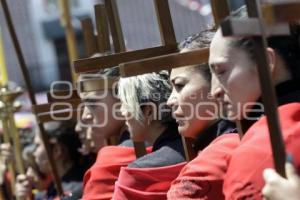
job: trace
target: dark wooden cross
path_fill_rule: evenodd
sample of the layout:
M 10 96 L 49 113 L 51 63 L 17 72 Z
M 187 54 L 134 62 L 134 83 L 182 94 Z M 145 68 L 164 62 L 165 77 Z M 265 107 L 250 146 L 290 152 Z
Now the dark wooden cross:
M 253 37 L 255 42 L 257 65 L 262 94 L 262 98 L 265 110 L 265 114 L 267 119 L 275 168 L 277 172 L 284 176 L 285 176 L 285 169 L 284 165 L 286 160 L 286 156 L 284 143 L 277 111 L 277 102 L 275 92 L 269 71 L 267 53 L 266 55 L 267 42 L 266 38 L 271 32 L 267 30 L 269 26 L 278 27 L 277 30 L 283 34 L 288 34 L 287 25 L 281 23 L 294 22 L 300 19 L 300 2 L 288 2 L 260 4 L 259 0 L 246 0 L 249 19 L 244 20 L 231 18 L 226 19 L 221 25 L 224 36 L 232 36 L 230 37 L 238 36 Z M 237 26 L 235 21 L 243 22 L 243 27 L 252 26 L 252 30 L 241 32 Z M 255 22 L 256 26 L 253 26 L 253 22 Z
M 157 56 L 126 62 L 119 64 L 121 75 L 124 77 L 140 75 L 146 73 L 157 72 L 163 70 L 169 70 L 173 68 L 185 66 L 204 64 L 208 64 L 209 52 L 209 48 L 202 48 L 204 49 L 193 50 L 188 52 L 180 53 L 176 52 L 169 54 L 165 54 Z M 229 15 L 229 7 L 226 0 L 212 0 L 211 3 L 212 8 L 216 26 L 218 25 L 221 20 L 225 17 Z M 186 160 L 189 161 L 196 157 L 196 153 L 192 146 L 194 139 L 182 137 L 185 152 Z
M 109 20 L 109 25 L 111 32 L 115 54 L 90 58 L 79 60 L 74 62 L 75 71 L 79 73 L 95 71 L 99 71 L 101 69 L 117 66 L 121 62 L 144 58 L 152 56 L 175 52 L 177 51 L 177 47 L 175 33 L 173 29 L 169 7 L 168 2 L 164 0 L 154 0 L 158 21 L 159 26 L 163 45 L 158 47 L 148 48 L 150 49 L 139 50 L 130 52 L 126 52 L 126 49 L 117 7 L 115 0 L 105 0 L 105 6 L 99 7 L 98 6 L 98 10 L 103 14 L 96 15 L 96 19 L 102 18 L 101 22 L 97 28 L 98 36 L 102 29 L 103 25 L 107 27 L 104 19 L 105 14 L 105 10 Z M 134 142 L 135 151 L 138 158 L 146 154 L 146 151 L 144 142 Z M 90 84 L 89 88 L 94 90 L 102 86 L 98 81 L 92 83 L 90 80 Z M 91 30 L 90 32 L 85 34 L 87 39 L 92 37 Z M 98 48 L 94 47 L 89 51 L 94 53 Z M 85 86 L 86 81 L 81 82 L 81 86 Z M 91 27 L 90 22 L 86 22 L 87 26 Z M 102 35 L 108 36 L 107 31 Z M 80 87 L 84 90 L 88 87 Z M 103 52 L 106 52 L 110 49 L 107 49 Z M 109 39 L 108 37 L 104 38 Z

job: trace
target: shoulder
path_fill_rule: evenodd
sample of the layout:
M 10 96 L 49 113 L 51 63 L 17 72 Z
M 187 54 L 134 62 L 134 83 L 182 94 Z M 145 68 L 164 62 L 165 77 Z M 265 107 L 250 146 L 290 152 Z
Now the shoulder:
M 184 156 L 180 152 L 173 148 L 169 146 L 165 146 L 152 153 L 146 155 L 129 164 L 128 167 L 131 168 L 139 168 L 158 167 L 167 166 L 177 164 L 185 161 L 185 160 Z

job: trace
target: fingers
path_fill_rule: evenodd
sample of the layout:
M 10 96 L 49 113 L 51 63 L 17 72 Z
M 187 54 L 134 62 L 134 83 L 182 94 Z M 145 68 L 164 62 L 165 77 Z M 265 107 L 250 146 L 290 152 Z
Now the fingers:
M 11 144 L 7 143 L 3 143 L 1 144 L 0 145 L 0 154 L 3 162 L 7 164 L 13 160 L 13 152 Z
M 274 192 L 274 188 L 278 187 L 276 186 L 281 182 L 278 180 L 283 179 L 274 169 L 265 169 L 263 173 L 263 177 L 265 181 L 265 185 L 262 191 L 262 193 L 265 199 L 271 198 Z
M 23 199 L 27 197 L 27 196 L 31 194 L 31 192 L 32 188 L 30 179 L 24 174 L 21 174 L 17 176 L 16 181 L 16 196 Z
M 0 145 L 0 149 L 3 150 L 1 149 L 6 150 L 8 149 L 8 150 L 12 148 L 10 143 L 3 143 L 1 144 Z
M 0 144 L 0 149 L 1 155 L 11 155 L 13 150 L 12 151 L 12 147 L 11 144 L 7 143 L 4 143 Z
M 285 165 L 286 172 L 287 178 L 287 179 L 291 181 L 295 184 L 299 184 L 300 186 L 300 181 L 299 177 L 295 168 L 291 163 L 287 162 Z
M 265 169 L 263 173 L 263 177 L 266 183 L 271 183 L 269 184 L 277 183 L 278 179 L 279 180 L 283 178 L 273 169 Z

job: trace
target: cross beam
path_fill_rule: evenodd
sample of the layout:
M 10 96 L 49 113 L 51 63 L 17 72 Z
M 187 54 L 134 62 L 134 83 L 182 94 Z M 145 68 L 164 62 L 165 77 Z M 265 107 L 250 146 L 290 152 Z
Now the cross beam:
M 300 18 L 300 2 L 298 1 L 299 2 L 293 1 L 295 2 L 290 1 L 292 2 L 286 2 L 268 3 L 262 6 L 262 13 L 267 23 L 271 23 L 290 22 L 297 22 Z
M 202 48 L 204 49 L 200 49 L 181 53 L 175 53 L 156 57 L 125 63 L 120 64 L 119 66 L 122 77 L 134 76 L 143 74 L 147 73 L 156 72 L 163 70 L 170 70 L 173 68 L 192 65 L 204 64 L 208 63 L 209 52 L 209 48 Z
M 128 52 L 117 53 L 115 54 L 104 56 L 91 58 L 76 60 L 74 63 L 74 65 L 76 73 L 80 73 L 96 71 L 107 68 L 113 67 L 119 65 L 120 63 L 133 61 L 136 60 L 146 58 L 157 56 L 164 54 L 172 53 L 177 51 L 177 47 L 173 45 L 168 45 L 170 46 L 162 46 L 139 50 Z

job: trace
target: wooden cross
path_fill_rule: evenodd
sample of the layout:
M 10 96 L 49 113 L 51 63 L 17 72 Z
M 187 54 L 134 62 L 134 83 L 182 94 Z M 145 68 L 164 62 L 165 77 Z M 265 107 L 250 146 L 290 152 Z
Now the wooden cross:
M 129 52 L 127 52 L 89 59 L 79 60 L 74 63 L 76 73 L 77 72 L 87 72 L 112 67 L 119 64 L 121 75 L 124 77 L 132 76 L 169 69 L 177 67 L 184 66 L 207 63 L 209 55 L 208 48 L 182 53 L 174 53 L 173 49 L 176 43 L 176 39 L 168 4 L 167 1 L 157 0 L 155 2 L 157 15 L 159 20 L 160 30 L 163 46 Z M 215 11 L 215 17 L 217 24 L 222 16 L 222 18 L 229 14 L 229 10 L 225 0 L 219 1 L 213 0 L 212 5 Z M 192 147 L 192 139 L 182 137 L 187 161 L 194 159 L 196 155 Z M 177 52 L 177 46 L 175 51 Z M 141 58 L 145 57 L 145 59 Z
M 91 58 L 85 59 L 81 59 L 74 62 L 75 72 L 80 73 L 95 71 L 98 71 L 105 68 L 109 68 L 117 65 L 121 63 L 126 62 L 157 56 L 165 54 L 177 52 L 178 51 L 177 46 L 175 34 L 172 23 L 168 2 L 164 0 L 154 0 L 157 16 L 158 20 L 159 28 L 161 35 L 162 46 L 154 47 L 135 51 L 125 52 L 125 47 L 120 21 L 117 16 L 118 16 L 117 11 L 115 0 L 106 0 L 107 14 L 111 20 L 109 22 L 112 33 L 114 48 L 116 53 L 112 55 Z
M 204 49 L 193 50 L 188 52 L 180 53 L 174 53 L 157 56 L 152 57 L 119 64 L 121 75 L 124 77 L 140 75 L 146 73 L 157 72 L 163 70 L 169 70 L 173 68 L 192 65 L 204 64 L 208 63 L 209 53 L 209 48 L 202 48 Z M 215 20 L 217 26 L 221 20 L 225 17 L 229 15 L 229 7 L 226 0 L 212 0 L 211 3 Z M 189 161 L 196 157 L 196 153 L 192 147 L 193 139 L 189 138 L 182 137 L 184 149 L 187 161 Z
M 246 0 L 247 10 L 248 8 L 248 14 L 251 20 L 253 18 L 258 21 L 258 26 L 256 32 L 261 34 L 253 36 L 255 43 L 256 53 L 257 57 L 257 69 L 258 71 L 262 94 L 262 99 L 264 104 L 265 112 L 268 124 L 269 131 L 273 156 L 275 168 L 277 172 L 283 176 L 285 176 L 285 166 L 286 156 L 284 143 L 281 131 L 280 124 L 277 111 L 277 102 L 275 94 L 275 90 L 273 86 L 268 66 L 268 61 L 266 51 L 267 46 L 266 35 L 267 37 L 266 23 L 274 25 L 280 22 L 287 22 L 294 21 L 300 18 L 299 12 L 300 4 L 299 2 L 293 2 L 269 3 L 261 6 L 258 0 Z M 225 36 L 235 36 L 235 26 L 228 26 L 233 19 L 227 19 L 221 26 L 224 31 Z M 244 35 L 249 37 L 249 34 Z
M 101 69 L 115 66 L 124 61 L 138 59 L 155 55 L 159 55 L 163 54 L 177 51 L 176 39 L 172 24 L 168 3 L 167 1 L 155 0 L 155 6 L 159 21 L 160 31 L 162 36 L 162 40 L 163 46 L 151 48 L 145 50 L 141 50 L 130 52 L 124 52 L 126 49 L 123 36 L 121 25 L 115 0 L 105 0 L 106 13 L 105 12 L 104 6 L 100 7 L 99 5 L 97 10 L 99 13 L 95 15 L 103 19 L 98 19 L 98 17 L 95 19 L 102 21 L 98 27 L 98 36 L 102 26 L 107 23 L 105 23 L 105 14 L 107 14 L 109 19 L 109 23 L 114 46 L 115 54 L 111 55 L 91 58 L 75 61 L 75 71 L 82 73 L 82 72 L 97 71 Z M 101 80 L 86 80 L 79 83 L 79 85 L 81 90 L 86 92 L 93 91 L 99 91 L 103 89 L 103 87 L 107 87 L 102 85 Z M 145 145 L 143 142 L 134 142 L 135 151 L 138 158 L 139 157 L 146 154 Z M 85 22 L 90 29 L 85 35 L 85 39 L 92 43 L 93 37 L 90 22 Z M 94 47 L 89 51 L 94 53 L 98 49 Z M 98 65 L 102 65 L 99 69 Z M 81 70 L 77 70 L 78 67 Z
M 72 90 L 57 90 L 51 91 L 47 93 L 48 104 L 37 105 L 32 108 L 35 114 L 37 114 L 38 118 L 41 123 L 52 121 L 56 118 L 71 117 L 76 119 L 77 115 L 76 113 L 81 111 L 77 108 L 81 102 L 77 88 Z M 92 20 L 88 18 L 81 20 L 81 22 L 83 33 L 87 56 L 92 56 L 95 54 L 100 52 L 103 53 L 110 49 L 109 43 L 108 28 L 106 19 L 107 19 L 104 5 L 99 4 L 95 6 L 96 25 L 98 32 L 97 36 L 94 35 L 94 30 Z M 91 84 L 84 84 L 80 81 L 80 85 L 91 87 Z M 100 15 L 101 19 L 98 18 Z

